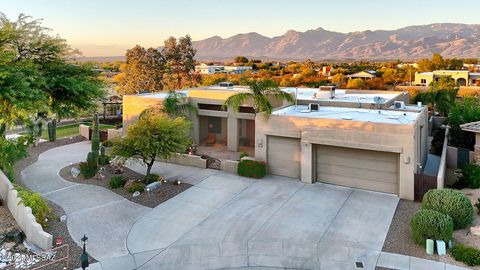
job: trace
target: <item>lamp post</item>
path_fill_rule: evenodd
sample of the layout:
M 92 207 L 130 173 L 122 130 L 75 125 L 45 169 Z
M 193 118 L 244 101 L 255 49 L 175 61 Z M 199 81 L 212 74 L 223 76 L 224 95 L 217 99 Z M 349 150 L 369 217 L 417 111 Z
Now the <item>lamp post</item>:
M 85 234 L 81 239 L 81 240 L 83 244 L 83 250 L 82 254 L 80 258 L 81 264 L 82 269 L 84 270 L 89 266 L 88 257 L 88 253 L 86 251 L 86 243 L 88 239 L 88 236 L 87 238 Z

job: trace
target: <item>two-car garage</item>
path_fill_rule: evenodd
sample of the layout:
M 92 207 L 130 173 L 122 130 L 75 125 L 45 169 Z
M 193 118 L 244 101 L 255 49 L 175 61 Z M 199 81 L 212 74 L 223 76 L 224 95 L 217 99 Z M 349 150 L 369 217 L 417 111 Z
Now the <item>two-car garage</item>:
M 398 185 L 399 171 L 398 167 L 399 159 L 399 154 L 395 153 L 335 146 L 323 145 L 313 145 L 311 159 L 304 162 L 312 162 L 313 174 L 314 180 L 320 182 L 388 193 L 398 194 Z M 267 162 L 269 173 L 284 176 L 296 178 L 300 178 L 301 164 L 301 153 L 300 138 L 295 138 L 272 136 L 268 136 L 267 143 Z

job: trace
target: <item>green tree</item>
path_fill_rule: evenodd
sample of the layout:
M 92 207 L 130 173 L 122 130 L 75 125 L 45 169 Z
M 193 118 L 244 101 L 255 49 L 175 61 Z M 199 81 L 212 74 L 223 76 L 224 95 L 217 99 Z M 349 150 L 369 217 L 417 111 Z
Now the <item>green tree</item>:
M 0 90 L 0 130 L 5 130 L 5 126 L 16 121 L 21 121 L 32 117 L 40 113 L 50 113 L 68 116 L 72 116 L 80 110 L 85 110 L 94 106 L 94 100 L 103 96 L 103 92 L 96 74 L 92 73 L 91 68 L 83 67 L 69 62 L 70 58 L 79 52 L 70 48 L 63 39 L 49 34 L 49 30 L 43 27 L 39 20 L 33 20 L 28 16 L 21 14 L 16 21 L 11 21 L 4 15 L 0 13 Z
M 352 79 L 348 80 L 347 86 L 345 86 L 349 89 L 366 89 L 366 85 L 367 86 L 364 80 L 359 78 L 355 78 L 357 79 Z
M 196 76 L 193 71 L 195 70 L 195 62 L 194 58 L 197 51 L 193 47 L 192 41 L 190 35 L 185 36 L 178 39 L 171 37 L 165 41 L 162 52 L 165 56 L 166 60 L 166 73 L 170 76 L 165 76 L 164 81 L 165 85 L 170 90 L 183 88 L 184 85 L 194 85 L 200 77 Z
M 239 110 L 240 106 L 247 102 L 251 102 L 252 106 L 256 113 L 264 112 L 268 115 L 272 114 L 273 107 L 269 99 L 271 98 L 283 100 L 293 103 L 294 99 L 291 95 L 283 91 L 278 87 L 278 83 L 270 80 L 255 80 L 248 83 L 249 87 L 251 91 L 247 92 L 241 92 L 231 96 L 227 98 L 223 105 L 224 108 L 232 106 L 235 111 Z
M 16 139 L 6 139 L 0 136 L 0 169 L 5 172 L 6 175 L 11 182 L 14 182 L 15 178 L 14 170 L 14 166 L 17 161 L 27 156 L 27 151 L 29 140 L 27 137 L 23 136 Z
M 234 62 L 237 63 L 242 63 L 244 64 L 249 62 L 249 60 L 244 56 L 237 56 L 234 58 Z
M 126 158 L 137 157 L 147 166 L 146 180 L 150 174 L 152 167 L 156 158 L 169 159 L 175 153 L 180 152 L 184 152 L 189 145 L 191 141 L 189 134 L 192 125 L 182 117 L 171 118 L 161 114 L 148 113 L 143 115 L 137 122 L 129 126 L 126 136 L 114 142 L 113 150 L 113 154 Z
M 466 132 L 461 129 L 460 125 L 471 122 L 480 121 L 480 104 L 477 98 L 471 97 L 467 97 L 462 101 L 456 101 L 453 106 L 447 118 L 446 123 L 450 126 L 449 143 L 454 146 L 468 149 L 473 150 L 475 143 L 475 134 L 471 132 Z
M 331 80 L 333 84 L 334 83 L 340 83 L 344 82 L 345 78 L 346 77 L 342 74 L 340 73 L 338 73 L 334 75 Z
M 166 61 L 164 54 L 159 50 L 152 48 L 146 49 L 138 45 L 126 51 L 126 65 L 123 66 L 123 74 L 117 76 L 119 86 L 118 88 L 120 94 L 137 94 L 143 91 L 157 92 L 163 90 L 163 78 Z

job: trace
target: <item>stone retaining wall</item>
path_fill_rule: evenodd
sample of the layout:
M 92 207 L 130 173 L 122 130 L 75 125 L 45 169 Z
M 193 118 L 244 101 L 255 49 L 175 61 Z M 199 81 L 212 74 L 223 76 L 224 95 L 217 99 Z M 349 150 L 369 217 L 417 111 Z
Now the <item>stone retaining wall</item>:
M 6 176 L 1 170 L 0 173 L 0 196 L 7 207 L 16 221 L 18 225 L 23 231 L 29 241 L 36 245 L 44 250 L 48 250 L 52 249 L 53 241 L 53 236 L 45 232 L 40 224 L 36 222 L 36 220 L 32 213 L 31 207 L 26 207 L 22 204 L 19 204 L 20 200 L 17 193 L 12 184 Z

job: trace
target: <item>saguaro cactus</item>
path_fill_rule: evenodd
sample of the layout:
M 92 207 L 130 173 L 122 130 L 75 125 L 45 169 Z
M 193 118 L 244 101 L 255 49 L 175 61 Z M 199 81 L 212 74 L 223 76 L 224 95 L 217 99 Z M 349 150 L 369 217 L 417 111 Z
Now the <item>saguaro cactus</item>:
M 56 139 L 56 126 L 57 122 L 56 119 L 54 119 L 48 123 L 48 134 L 49 140 L 50 142 L 54 142 Z
M 98 114 L 94 114 L 92 128 L 91 147 L 93 158 L 93 160 L 98 166 L 100 145 L 99 128 L 99 121 Z

